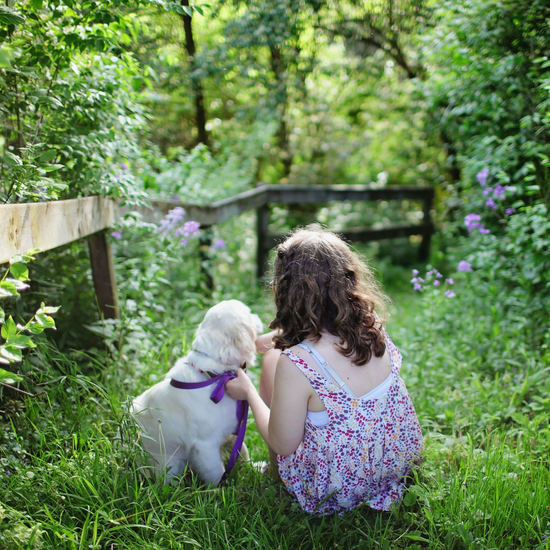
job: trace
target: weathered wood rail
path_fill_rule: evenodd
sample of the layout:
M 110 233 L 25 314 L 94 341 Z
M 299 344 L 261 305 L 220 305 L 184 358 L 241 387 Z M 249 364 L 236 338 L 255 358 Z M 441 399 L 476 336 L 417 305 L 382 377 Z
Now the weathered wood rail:
M 203 229 L 219 224 L 246 211 L 255 209 L 257 213 L 257 271 L 259 278 L 264 274 L 268 252 L 282 235 L 269 232 L 270 204 L 297 204 L 342 201 L 417 200 L 422 202 L 423 219 L 421 224 L 410 224 L 380 228 L 351 228 L 341 232 L 349 240 L 361 242 L 415 235 L 421 235 L 420 257 L 427 260 L 433 228 L 430 215 L 434 192 L 432 187 L 411 187 L 399 186 L 374 189 L 359 185 L 312 186 L 262 185 L 227 199 L 203 206 L 159 199 L 149 201 L 149 205 L 137 208 L 122 206 L 111 199 L 98 196 L 52 202 L 0 205 L 0 264 L 6 262 L 14 255 L 24 253 L 33 248 L 48 250 L 88 236 L 88 241 L 95 289 L 99 306 L 105 318 L 119 318 L 112 254 L 104 230 L 113 225 L 116 220 L 131 211 L 139 212 L 145 222 L 158 223 L 171 209 L 180 206 L 186 209 L 187 219 L 198 221 Z

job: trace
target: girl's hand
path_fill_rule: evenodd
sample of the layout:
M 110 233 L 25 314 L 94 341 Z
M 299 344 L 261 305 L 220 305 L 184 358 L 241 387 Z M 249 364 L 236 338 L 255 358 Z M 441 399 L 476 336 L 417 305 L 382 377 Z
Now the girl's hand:
M 250 396 L 258 392 L 250 379 L 243 369 L 239 368 L 237 370 L 237 378 L 228 381 L 225 387 L 229 396 L 236 400 L 250 400 Z

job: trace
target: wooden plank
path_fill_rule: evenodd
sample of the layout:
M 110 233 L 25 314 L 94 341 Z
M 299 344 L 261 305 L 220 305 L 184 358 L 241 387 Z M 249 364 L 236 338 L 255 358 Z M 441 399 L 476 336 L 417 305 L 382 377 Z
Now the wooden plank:
M 0 206 L 0 263 L 4 263 L 16 254 L 24 253 L 33 248 L 48 250 L 71 242 L 102 230 L 112 225 L 115 220 L 115 203 L 110 199 L 97 196 L 84 198 L 42 203 L 9 204 Z
M 349 228 L 341 231 L 337 231 L 336 233 L 351 241 L 362 242 L 368 242 L 376 240 L 390 239 L 402 237 L 408 237 L 412 235 L 417 235 L 428 236 L 432 234 L 434 226 L 430 223 L 426 224 L 424 223 L 417 225 L 406 225 L 392 226 L 381 228 Z M 286 234 L 280 233 L 271 233 L 265 240 L 271 249 L 284 238 Z
M 262 185 L 229 198 L 214 202 L 210 205 L 199 205 L 163 199 L 152 199 L 148 201 L 150 206 L 136 207 L 119 207 L 121 217 L 128 212 L 138 212 L 142 217 L 143 221 L 150 223 L 159 223 L 169 211 L 177 207 L 182 207 L 186 212 L 186 219 L 196 221 L 204 228 L 221 223 L 246 211 L 258 208 L 268 202 L 268 192 L 270 186 Z
M 93 234 L 88 240 L 90 259 L 95 291 L 99 308 L 102 313 L 104 319 L 119 319 L 120 315 L 117 297 L 117 291 L 113 257 L 111 249 L 104 232 Z
M 299 203 L 309 203 L 350 200 L 359 201 L 394 200 L 410 199 L 415 200 L 431 200 L 434 195 L 434 187 L 390 186 L 379 189 L 373 189 L 365 185 L 308 186 L 272 185 L 269 189 L 269 202 L 292 204 Z

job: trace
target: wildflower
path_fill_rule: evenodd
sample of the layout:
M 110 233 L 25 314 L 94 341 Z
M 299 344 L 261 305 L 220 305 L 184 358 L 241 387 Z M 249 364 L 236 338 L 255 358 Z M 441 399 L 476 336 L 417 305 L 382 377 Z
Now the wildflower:
M 484 189 L 483 194 L 484 195 L 486 196 L 493 192 L 493 188 L 489 187 L 489 188 Z
M 490 198 L 486 201 L 485 206 L 489 207 L 496 210 L 497 206 L 493 198 Z
M 213 244 L 211 248 L 214 250 L 222 250 L 226 248 L 226 244 L 224 240 L 220 238 L 216 239 L 215 239 Z
M 452 298 L 456 296 L 454 291 L 452 290 L 447 290 L 446 292 L 445 290 L 445 294 L 448 298 Z
M 501 186 L 500 184 L 496 186 L 493 192 L 495 198 L 501 199 L 504 198 L 505 194 L 505 190 L 507 189 L 507 186 Z
M 437 278 L 442 278 L 442 277 L 441 273 L 440 273 L 436 271 L 435 276 Z
M 454 284 L 454 280 L 451 278 L 447 278 L 445 282 L 448 284 L 452 285 Z
M 473 271 L 472 268 L 471 264 L 468 262 L 463 260 L 461 261 L 460 261 L 458 265 L 457 270 L 463 272 L 469 272 Z
M 515 213 L 516 211 L 516 209 L 514 208 L 509 208 L 504 212 L 508 215 L 511 215 Z
M 180 242 L 182 246 L 186 246 L 188 241 L 185 237 L 183 238 L 182 238 Z
M 415 290 L 419 290 L 423 287 L 417 282 L 413 284 L 415 285 L 414 286 L 413 289 Z
M 478 182 L 483 186 L 487 185 L 486 184 L 489 173 L 489 169 L 488 168 L 484 168 L 476 175 Z
M 413 269 L 412 272 L 413 276 L 417 276 L 419 275 L 419 271 L 417 269 Z
M 433 285 L 435 286 L 439 286 L 440 282 L 440 281 L 436 279 L 435 281 L 434 279 Z
M 128 171 L 129 169 L 128 165 L 126 163 L 122 162 L 123 163 L 119 163 L 118 166 L 122 171 Z
M 183 226 L 184 236 L 193 236 L 197 234 L 199 230 L 200 226 L 200 223 L 195 221 L 186 221 Z
M 185 210 L 180 207 L 176 207 L 168 212 L 164 219 L 160 222 L 159 226 L 156 231 L 157 232 L 165 233 L 166 234 L 183 220 L 185 216 Z
M 474 213 L 465 216 L 464 221 L 468 229 L 468 232 L 471 233 L 474 228 L 475 227 L 479 227 L 480 225 L 481 216 L 478 215 Z
M 479 228 L 479 233 L 484 234 L 489 234 L 490 232 L 490 230 L 485 228 L 483 225 L 480 225 Z
M 122 238 L 122 234 L 121 231 L 112 231 L 110 235 L 118 241 L 119 240 Z

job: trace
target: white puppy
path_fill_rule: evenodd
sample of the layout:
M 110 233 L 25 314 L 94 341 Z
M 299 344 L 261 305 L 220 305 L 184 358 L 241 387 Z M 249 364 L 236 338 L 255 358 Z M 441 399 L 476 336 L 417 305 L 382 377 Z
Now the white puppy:
M 155 461 L 152 465 L 160 471 L 166 470 L 169 477 L 182 474 L 188 462 L 206 483 L 217 484 L 225 471 L 220 455 L 220 448 L 237 427 L 236 402 L 226 394 L 217 405 L 209 397 L 216 385 L 195 389 L 180 389 L 170 385 L 171 378 L 182 382 L 200 382 L 225 371 L 234 370 L 245 364 L 249 366 L 255 364 L 256 352 L 255 340 L 262 329 L 262 324 L 258 316 L 251 313 L 249 308 L 240 301 L 229 300 L 221 302 L 209 310 L 197 330 L 191 351 L 184 357 L 179 359 L 163 380 L 135 399 L 130 410 L 147 435 L 142 434 L 142 442 L 145 449 Z

